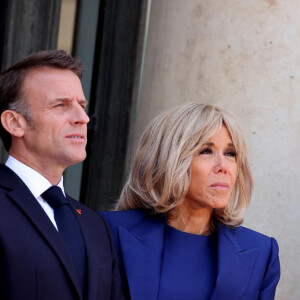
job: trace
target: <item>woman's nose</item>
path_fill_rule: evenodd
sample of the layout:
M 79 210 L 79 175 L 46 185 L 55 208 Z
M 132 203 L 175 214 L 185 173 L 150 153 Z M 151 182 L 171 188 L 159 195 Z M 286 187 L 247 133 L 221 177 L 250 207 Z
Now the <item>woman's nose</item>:
M 217 173 L 224 172 L 222 173 L 227 173 L 228 169 L 228 165 L 225 157 L 222 153 L 222 155 L 217 155 L 216 159 L 215 164 L 214 172 Z

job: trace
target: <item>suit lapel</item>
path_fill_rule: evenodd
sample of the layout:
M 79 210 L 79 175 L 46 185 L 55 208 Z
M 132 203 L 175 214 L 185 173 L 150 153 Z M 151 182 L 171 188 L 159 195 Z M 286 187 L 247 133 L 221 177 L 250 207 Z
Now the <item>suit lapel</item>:
M 157 299 L 159 290 L 161 264 L 163 245 L 165 224 L 165 220 L 160 217 L 154 218 L 150 218 L 146 216 L 132 228 L 128 230 L 123 227 L 119 226 L 119 234 L 120 242 L 130 293 L 132 299 L 148 299 L 150 300 Z
M 210 299 L 215 300 L 224 299 L 222 300 L 241 299 L 246 289 L 254 267 L 258 254 L 257 249 L 244 249 L 240 247 L 235 238 L 236 229 L 227 229 L 223 225 L 218 233 L 218 271 L 215 288 Z
M 68 273 L 79 295 L 81 296 L 79 279 L 76 273 L 75 267 L 70 255 L 62 239 L 49 219 L 39 204 L 26 186 L 16 174 L 4 165 L 0 165 L 0 185 L 8 190 L 7 195 L 24 213 L 29 219 L 33 225 L 42 235 L 56 254 Z

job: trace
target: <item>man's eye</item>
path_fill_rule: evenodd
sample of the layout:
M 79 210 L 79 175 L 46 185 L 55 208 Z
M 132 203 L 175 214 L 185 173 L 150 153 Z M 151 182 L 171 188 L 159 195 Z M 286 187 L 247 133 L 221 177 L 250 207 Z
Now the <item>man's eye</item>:
M 199 154 L 211 154 L 212 153 L 212 149 L 210 148 L 205 148 L 201 150 Z
M 64 107 L 64 103 L 58 103 L 60 104 L 56 104 L 55 107 Z

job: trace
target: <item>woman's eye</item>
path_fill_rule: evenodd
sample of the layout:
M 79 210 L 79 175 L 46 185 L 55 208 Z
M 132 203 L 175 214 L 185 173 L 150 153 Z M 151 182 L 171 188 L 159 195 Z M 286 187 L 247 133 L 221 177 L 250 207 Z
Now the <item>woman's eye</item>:
M 201 150 L 199 154 L 211 154 L 212 153 L 212 149 L 210 148 L 205 148 Z
M 232 157 L 236 157 L 237 156 L 237 152 L 234 150 L 229 150 L 227 151 L 226 151 L 225 155 L 228 156 Z

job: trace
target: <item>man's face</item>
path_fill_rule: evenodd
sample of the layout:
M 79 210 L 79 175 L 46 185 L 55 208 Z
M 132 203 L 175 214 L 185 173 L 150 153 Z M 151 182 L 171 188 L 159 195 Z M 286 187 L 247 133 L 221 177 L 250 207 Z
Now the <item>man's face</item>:
M 85 149 L 87 141 L 87 125 L 89 119 L 85 111 L 87 103 L 84 96 L 80 80 L 75 73 L 69 70 L 64 70 L 48 67 L 40 67 L 30 71 L 23 82 L 22 92 L 32 112 L 33 122 L 28 124 L 25 128 L 23 137 L 25 149 L 24 157 L 32 167 L 36 169 L 49 167 L 50 169 L 55 168 L 64 169 L 68 166 L 78 163 L 85 159 L 86 155 Z

